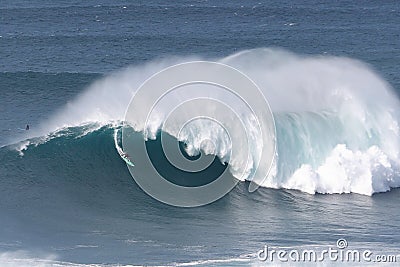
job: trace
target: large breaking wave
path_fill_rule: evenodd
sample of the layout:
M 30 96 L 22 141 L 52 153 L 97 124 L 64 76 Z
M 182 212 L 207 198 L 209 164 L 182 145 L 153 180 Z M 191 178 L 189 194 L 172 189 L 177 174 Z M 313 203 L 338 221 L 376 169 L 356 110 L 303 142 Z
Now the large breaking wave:
M 269 177 L 260 186 L 276 188 L 296 189 L 309 193 L 356 193 L 368 195 L 378 192 L 384 192 L 396 187 L 400 187 L 399 101 L 389 84 L 386 82 L 367 65 L 359 61 L 347 58 L 326 56 L 303 56 L 276 49 L 256 49 L 241 52 L 222 59 L 213 59 L 239 69 L 256 82 L 270 103 L 275 118 L 277 134 L 277 149 L 275 163 Z M 119 123 L 123 121 L 126 108 L 136 89 L 148 78 L 155 73 L 173 64 L 199 58 L 174 58 L 167 60 L 153 62 L 140 66 L 131 67 L 108 76 L 96 82 L 74 100 L 69 103 L 49 120 L 44 122 L 36 131 L 30 132 L 30 142 L 45 142 L 46 138 L 63 135 L 67 127 L 87 125 L 79 128 L 81 136 L 111 123 L 118 127 Z M 223 162 L 230 153 L 230 145 L 225 134 L 217 129 L 211 129 L 209 124 L 201 125 L 197 124 L 183 140 L 190 156 L 200 152 L 217 155 Z M 160 117 L 151 121 L 150 129 L 137 129 L 148 133 L 144 138 L 155 138 L 163 120 L 162 112 L 168 112 L 160 109 Z M 217 146 L 211 150 L 206 147 L 201 147 L 202 141 L 210 138 Z M 251 136 L 256 149 L 258 136 Z M 27 149 L 24 142 L 20 143 L 19 150 Z M 172 98 L 180 99 L 179 95 L 171 95 Z M 229 166 L 234 175 L 235 166 Z M 43 136 L 38 139 L 31 139 L 35 136 Z

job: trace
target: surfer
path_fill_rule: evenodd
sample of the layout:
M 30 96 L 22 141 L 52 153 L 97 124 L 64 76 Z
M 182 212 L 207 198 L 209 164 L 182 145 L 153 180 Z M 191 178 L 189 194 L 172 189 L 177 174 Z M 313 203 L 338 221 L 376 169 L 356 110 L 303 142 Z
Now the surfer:
M 30 128 L 29 124 L 27 124 L 25 130 L 29 130 Z

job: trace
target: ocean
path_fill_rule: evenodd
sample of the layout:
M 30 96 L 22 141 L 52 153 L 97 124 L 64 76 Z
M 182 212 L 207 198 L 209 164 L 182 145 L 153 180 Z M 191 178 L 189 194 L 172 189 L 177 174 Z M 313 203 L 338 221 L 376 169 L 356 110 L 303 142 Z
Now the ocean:
M 400 98 L 400 7 L 397 1 L 218 1 L 214 0 L 184 1 L 0 1 L 0 266 L 295 266 L 368 265 L 396 266 L 400 260 Z M 135 124 L 125 133 L 131 100 L 150 77 L 174 65 L 195 62 L 214 62 L 238 71 L 257 85 L 269 105 L 243 105 L 248 88 L 240 88 L 242 95 L 236 95 L 215 87 L 196 86 L 156 96 L 159 102 L 149 102 L 156 89 L 140 92 L 145 96 L 133 106 L 133 121 L 148 115 L 146 125 Z M 231 191 L 196 207 L 179 207 L 171 204 L 177 195 L 167 201 L 153 196 L 137 178 L 148 180 L 155 176 L 141 165 L 146 153 L 157 171 L 166 176 L 167 180 L 182 186 L 197 188 L 211 183 L 224 173 L 229 181 L 236 181 Z M 185 172 L 170 162 L 163 142 L 174 144 L 191 164 L 200 158 L 209 161 L 208 167 L 199 173 Z M 259 155 L 269 144 L 257 127 L 269 119 L 269 110 L 274 122 L 268 161 Z M 189 115 L 203 112 L 223 124 L 200 120 L 183 125 L 177 125 Z M 183 112 L 171 112 L 182 103 L 200 99 L 217 100 L 204 105 L 193 105 Z M 130 149 L 124 139 L 134 135 L 135 144 L 141 143 L 146 152 Z M 140 108 L 153 103 L 159 104 L 151 114 Z M 198 74 L 193 72 L 169 77 L 179 79 Z M 263 113 L 254 120 L 247 112 Z M 133 161 L 133 167 L 126 164 L 127 157 Z M 170 115 L 172 123 L 163 128 Z M 258 188 L 250 193 L 254 181 Z M 215 76 L 231 81 L 230 77 Z

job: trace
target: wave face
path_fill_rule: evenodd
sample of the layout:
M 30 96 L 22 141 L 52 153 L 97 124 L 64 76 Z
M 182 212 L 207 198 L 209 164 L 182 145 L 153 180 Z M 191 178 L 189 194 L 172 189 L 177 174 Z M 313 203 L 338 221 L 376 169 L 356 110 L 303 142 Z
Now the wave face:
M 368 195 L 378 192 L 384 192 L 396 187 L 400 187 L 399 101 L 389 84 L 364 63 L 347 58 L 324 56 L 302 56 L 276 49 L 256 49 L 241 52 L 222 59 L 213 59 L 237 68 L 256 82 L 270 103 L 275 119 L 277 135 L 277 148 L 275 162 L 268 178 L 260 185 L 265 187 L 295 189 L 310 193 L 356 193 Z M 30 141 L 35 136 L 48 136 L 42 142 L 54 135 L 64 135 L 60 129 L 87 124 L 79 131 L 82 136 L 113 122 L 123 121 L 125 110 L 136 89 L 150 76 L 168 66 L 199 58 L 172 58 L 168 60 L 152 62 L 142 66 L 131 67 L 95 82 L 88 89 L 42 124 L 36 132 L 31 132 Z M 174 135 L 179 140 L 185 142 L 188 155 L 193 156 L 200 151 L 218 156 L 222 162 L 227 162 L 231 146 L 226 134 L 208 123 L 193 125 L 184 138 Z M 161 115 L 154 118 L 149 129 L 136 129 L 146 133 L 145 138 L 155 139 L 168 109 L 166 105 L 157 110 Z M 259 138 L 256 134 L 250 138 L 254 152 L 251 156 L 256 160 Z M 211 138 L 215 145 L 212 149 L 200 145 Z M 228 105 L 236 105 L 237 100 L 227 98 L 224 102 Z M 234 176 L 236 166 L 231 163 L 229 167 Z M 170 95 L 175 102 L 182 98 L 178 95 Z M 19 150 L 23 151 L 25 143 L 20 143 Z M 179 131 L 171 129 L 169 134 Z

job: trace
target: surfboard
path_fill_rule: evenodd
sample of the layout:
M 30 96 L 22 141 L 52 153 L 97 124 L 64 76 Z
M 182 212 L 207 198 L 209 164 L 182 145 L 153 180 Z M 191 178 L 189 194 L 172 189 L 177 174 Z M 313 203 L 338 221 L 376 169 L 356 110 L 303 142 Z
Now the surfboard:
M 132 161 L 131 161 L 129 157 L 124 154 L 122 153 L 124 152 L 120 153 L 119 152 L 120 157 L 129 165 L 133 167 L 134 167 L 134 165 Z
M 114 133 L 114 137 L 115 147 L 118 153 L 123 160 L 130 166 L 134 167 L 134 164 L 129 157 L 123 150 L 119 145 L 118 142 L 117 134 L 118 136 L 118 129 L 116 129 Z

